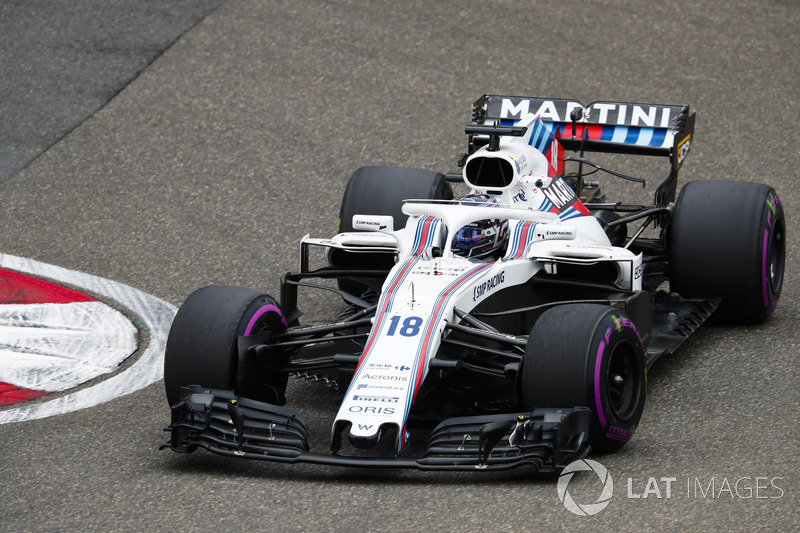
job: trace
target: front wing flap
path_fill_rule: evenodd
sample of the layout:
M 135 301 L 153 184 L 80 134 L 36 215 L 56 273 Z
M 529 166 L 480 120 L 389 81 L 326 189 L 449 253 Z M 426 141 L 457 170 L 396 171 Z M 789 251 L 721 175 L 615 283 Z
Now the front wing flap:
M 233 391 L 193 386 L 186 388 L 182 399 L 172 407 L 171 440 L 160 447 L 187 454 L 201 447 L 218 454 L 285 463 L 305 463 L 340 466 L 391 468 L 412 468 L 420 470 L 504 470 L 525 465 L 543 473 L 559 471 L 571 462 L 585 457 L 590 451 L 588 439 L 591 416 L 589 409 L 581 407 L 537 409 L 530 413 L 513 413 L 453 418 L 442 421 L 431 433 L 425 451 L 417 458 L 357 456 L 315 453 L 310 452 L 308 441 L 309 430 L 302 416 L 292 409 L 238 397 Z

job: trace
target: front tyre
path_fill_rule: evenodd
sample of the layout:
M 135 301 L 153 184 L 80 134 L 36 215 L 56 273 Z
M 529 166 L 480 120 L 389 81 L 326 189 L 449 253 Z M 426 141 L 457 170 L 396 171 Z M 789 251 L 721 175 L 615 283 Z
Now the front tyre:
M 566 304 L 548 310 L 542 314 L 531 330 L 521 371 L 520 392 L 522 406 L 526 411 L 540 407 L 562 407 L 585 406 L 593 412 L 589 439 L 594 451 L 609 452 L 618 450 L 630 439 L 642 415 L 645 402 L 646 374 L 645 353 L 636 327 L 624 313 L 617 309 L 602 305 L 588 304 Z
M 238 337 L 272 332 L 279 333 L 287 330 L 286 322 L 277 301 L 268 295 L 246 288 L 222 286 L 210 286 L 199 289 L 190 295 L 177 312 L 169 333 L 165 352 L 164 379 L 167 399 L 171 406 L 179 401 L 182 387 L 193 385 L 232 390 L 243 396 L 279 405 L 285 403 L 285 391 L 288 378 L 286 374 L 269 372 L 270 361 L 239 361 Z M 270 354 L 272 358 L 280 354 Z
M 686 184 L 682 189 L 676 204 L 669 233 L 669 244 L 671 268 L 670 289 L 684 297 L 699 298 L 721 297 L 721 305 L 714 317 L 729 323 L 748 324 L 762 324 L 775 309 L 781 294 L 785 260 L 785 219 L 780 199 L 773 189 L 764 184 L 730 181 L 699 181 Z

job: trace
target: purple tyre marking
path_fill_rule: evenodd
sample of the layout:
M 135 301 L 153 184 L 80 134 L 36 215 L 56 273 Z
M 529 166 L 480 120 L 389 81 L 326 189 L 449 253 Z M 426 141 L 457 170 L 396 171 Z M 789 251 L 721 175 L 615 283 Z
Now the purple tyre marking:
M 287 323 L 281 311 L 274 305 L 270 304 L 262 307 L 255 313 L 249 322 L 245 330 L 244 335 L 247 336 L 251 334 L 253 329 L 259 320 L 264 314 L 269 312 L 273 312 L 279 315 L 281 319 L 281 322 L 285 328 Z
M 762 260 L 762 289 L 764 302 L 764 306 L 769 314 L 771 311 L 770 306 L 768 284 L 768 270 L 767 259 L 769 243 L 769 229 L 765 229 Z
M 606 340 L 601 340 L 596 357 L 595 368 L 595 378 L 594 382 L 595 398 L 598 416 L 601 427 L 605 428 L 607 424 L 603 411 L 600 387 L 601 375 L 601 368 L 604 350 L 606 346 Z M 611 328 L 609 327 L 604 338 L 608 338 L 610 334 Z

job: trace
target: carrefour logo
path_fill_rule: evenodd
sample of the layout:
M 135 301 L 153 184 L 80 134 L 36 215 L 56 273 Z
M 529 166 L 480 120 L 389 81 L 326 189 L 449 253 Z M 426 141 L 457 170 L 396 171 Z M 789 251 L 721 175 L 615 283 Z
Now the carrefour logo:
M 561 473 L 557 484 L 558 495 L 560 500 L 568 510 L 577 515 L 582 516 L 589 516 L 594 515 L 600 512 L 609 504 L 613 494 L 613 480 L 605 467 L 596 461 L 585 459 L 570 463 Z M 573 477 L 574 473 L 579 471 L 593 471 L 599 479 L 600 483 L 599 494 L 594 502 L 586 503 L 577 503 L 569 493 L 568 486 Z

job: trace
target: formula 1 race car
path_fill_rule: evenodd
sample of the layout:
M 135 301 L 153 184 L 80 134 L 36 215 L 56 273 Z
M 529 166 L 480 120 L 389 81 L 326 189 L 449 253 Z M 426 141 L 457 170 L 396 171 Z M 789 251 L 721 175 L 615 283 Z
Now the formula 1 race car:
M 785 220 L 779 196 L 767 184 L 730 181 L 695 181 L 683 186 L 676 200 L 678 174 L 693 142 L 695 115 L 685 106 L 598 102 L 585 106 L 573 100 L 485 95 L 474 104 L 471 124 L 466 127 L 469 150 L 459 161 L 460 172 L 448 174 L 394 167 L 365 167 L 356 171 L 346 187 L 340 210 L 340 229 L 332 238 L 302 238 L 300 270 L 283 275 L 279 300 L 251 289 L 215 286 L 202 288 L 190 295 L 177 313 L 167 342 L 164 379 L 172 414 L 169 449 L 189 453 L 200 447 L 220 454 L 279 462 L 433 470 L 498 470 L 527 464 L 542 472 L 557 471 L 591 452 L 614 452 L 631 439 L 643 412 L 647 369 L 661 356 L 672 353 L 708 319 L 741 324 L 760 324 L 774 311 L 782 288 L 785 251 Z M 662 156 L 670 161 L 670 173 L 656 189 L 652 206 L 608 201 L 595 176 L 600 172 L 641 183 L 641 178 L 605 170 L 585 157 L 592 153 Z M 330 450 L 312 452 L 305 418 L 285 403 L 289 375 L 312 377 L 338 388 L 339 409 L 330 426 Z M 334 290 L 350 308 L 334 323 L 304 327 L 299 325 L 298 288 Z M 467 185 L 469 193 L 454 200 L 451 181 Z M 320 267 L 311 269 L 312 255 L 322 256 Z

